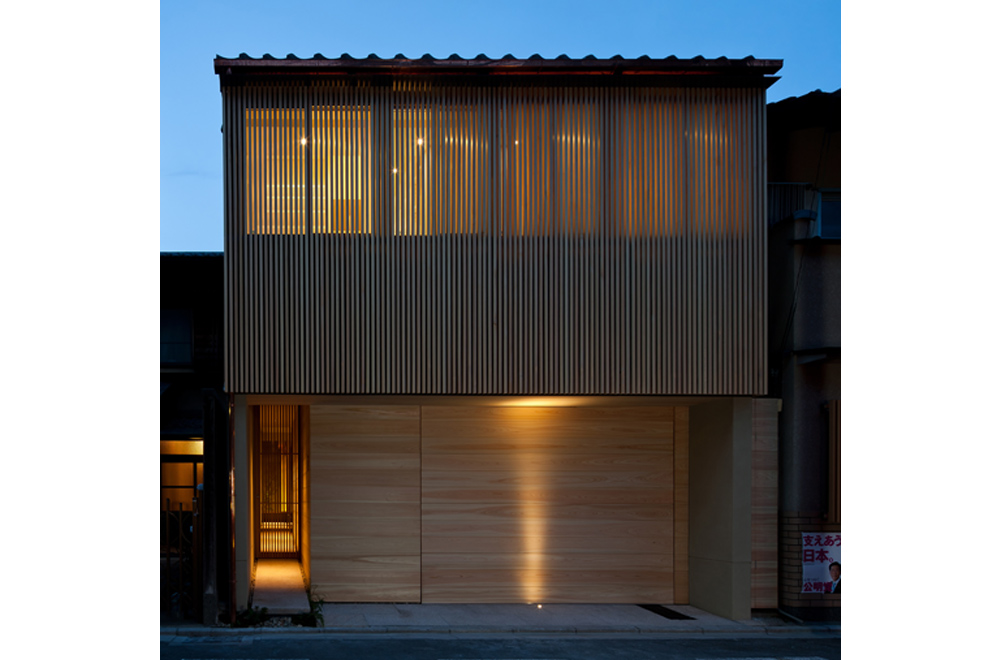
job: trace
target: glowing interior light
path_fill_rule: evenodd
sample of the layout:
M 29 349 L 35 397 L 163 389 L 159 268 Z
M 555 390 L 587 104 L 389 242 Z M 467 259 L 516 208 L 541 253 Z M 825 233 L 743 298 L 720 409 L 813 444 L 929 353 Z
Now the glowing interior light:
M 160 440 L 160 454 L 167 455 L 203 455 L 204 451 L 204 443 L 201 438 L 188 440 Z
M 516 147 L 518 144 L 519 146 L 519 141 L 517 140 L 516 139 L 514 143 Z
M 393 174 L 396 174 L 398 171 L 398 169 L 394 167 L 392 171 L 393 171 Z
M 418 146 L 422 146 L 424 141 L 423 140 L 422 138 L 418 138 L 417 142 Z
M 304 145 L 308 144 L 307 143 L 307 140 L 304 136 L 301 140 L 301 144 Z

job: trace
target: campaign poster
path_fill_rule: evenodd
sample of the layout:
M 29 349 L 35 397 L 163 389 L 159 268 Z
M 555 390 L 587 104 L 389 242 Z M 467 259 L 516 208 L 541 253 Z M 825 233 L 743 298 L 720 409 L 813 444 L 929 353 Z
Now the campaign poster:
M 802 593 L 817 593 L 840 594 L 841 556 L 841 533 L 812 532 L 802 534 Z

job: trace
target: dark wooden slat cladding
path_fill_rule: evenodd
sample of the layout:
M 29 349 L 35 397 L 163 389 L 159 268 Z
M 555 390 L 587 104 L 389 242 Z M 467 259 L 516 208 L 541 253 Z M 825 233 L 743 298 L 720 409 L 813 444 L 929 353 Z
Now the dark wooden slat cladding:
M 237 393 L 542 394 L 760 395 L 766 390 L 763 89 L 454 86 L 411 79 L 380 86 L 368 82 L 325 79 L 299 83 L 267 82 L 225 87 L 227 310 L 227 389 Z

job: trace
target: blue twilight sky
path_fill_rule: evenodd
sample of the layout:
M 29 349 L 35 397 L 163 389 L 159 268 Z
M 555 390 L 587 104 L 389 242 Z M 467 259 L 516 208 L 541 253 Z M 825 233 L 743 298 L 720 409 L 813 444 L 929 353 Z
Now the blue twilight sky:
M 764 3 L 741 0 L 512 0 L 502 3 L 455 1 L 372 0 L 368 2 L 287 0 L 283 1 L 166 0 L 160 4 L 160 249 L 166 251 L 222 251 L 223 241 L 221 99 L 211 60 L 217 55 L 234 58 L 240 54 L 309 57 L 318 52 L 328 57 L 376 55 L 389 58 L 401 53 L 409 57 L 459 55 L 472 58 L 481 53 L 497 59 L 508 53 L 523 59 L 533 54 L 608 57 L 617 54 L 627 57 L 753 57 L 785 60 L 780 80 L 767 91 L 770 102 L 816 90 L 833 91 L 841 87 L 841 9 L 839 0 L 772 0 Z

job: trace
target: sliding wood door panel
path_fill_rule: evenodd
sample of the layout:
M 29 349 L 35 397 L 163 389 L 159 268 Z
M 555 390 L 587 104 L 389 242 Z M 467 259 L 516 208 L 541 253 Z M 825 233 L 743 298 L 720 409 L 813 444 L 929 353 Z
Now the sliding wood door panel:
M 318 593 L 331 602 L 420 602 L 420 493 L 419 408 L 415 406 L 318 406 L 311 407 L 311 532 L 312 582 Z
M 672 602 L 675 565 L 674 407 L 618 408 L 424 407 L 422 414 L 422 585 L 424 602 Z

